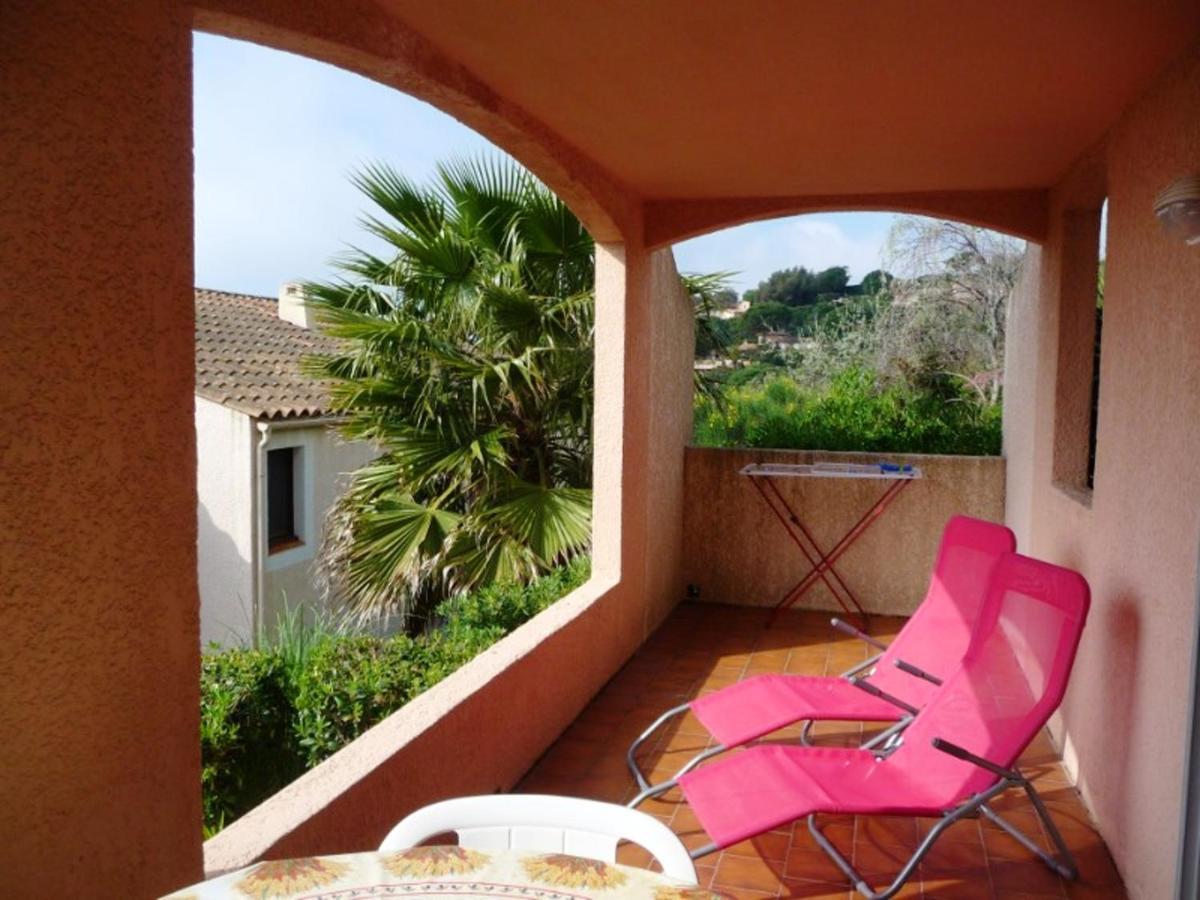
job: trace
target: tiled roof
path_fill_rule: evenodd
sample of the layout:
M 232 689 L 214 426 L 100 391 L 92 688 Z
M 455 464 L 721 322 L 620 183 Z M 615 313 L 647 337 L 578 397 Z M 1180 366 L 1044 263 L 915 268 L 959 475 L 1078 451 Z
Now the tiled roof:
M 312 354 L 337 352 L 337 341 L 279 319 L 277 299 L 201 289 L 195 289 L 196 395 L 258 418 L 278 420 L 320 416 L 328 409 L 327 383 L 309 377 L 301 371 L 301 360 Z

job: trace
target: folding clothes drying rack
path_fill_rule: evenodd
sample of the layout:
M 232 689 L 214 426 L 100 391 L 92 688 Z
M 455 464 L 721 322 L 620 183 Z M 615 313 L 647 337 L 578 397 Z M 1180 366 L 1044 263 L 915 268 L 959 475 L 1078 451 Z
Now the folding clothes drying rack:
M 819 580 L 823 582 L 846 613 L 856 612 L 865 628 L 868 616 L 858 599 L 833 565 L 886 510 L 910 482 L 924 476 L 918 466 L 881 462 L 869 464 L 824 462 L 813 464 L 750 464 L 740 470 L 741 475 L 747 476 L 808 562 L 811 568 L 800 581 L 787 590 L 776 604 L 768 624 L 772 623 L 781 611 L 795 603 Z M 890 482 L 883 493 L 827 553 L 823 551 L 808 528 L 788 503 L 776 484 L 777 478 L 821 478 L 878 480 Z

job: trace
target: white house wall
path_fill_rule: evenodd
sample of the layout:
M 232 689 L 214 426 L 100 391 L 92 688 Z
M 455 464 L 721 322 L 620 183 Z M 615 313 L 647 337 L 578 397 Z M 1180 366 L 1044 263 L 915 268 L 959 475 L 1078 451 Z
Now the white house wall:
M 250 417 L 196 396 L 195 417 L 197 444 L 198 533 L 197 542 L 202 646 L 214 641 L 225 645 L 248 643 L 254 631 L 252 609 L 253 587 L 253 479 L 254 429 Z
M 363 442 L 346 442 L 327 425 L 316 424 L 306 427 L 273 427 L 266 451 L 291 447 L 299 449 L 298 466 L 302 488 L 295 496 L 297 522 L 303 544 L 265 556 L 263 622 L 268 627 L 273 626 L 286 608 L 301 605 L 308 609 L 316 608 L 319 598 L 315 577 L 315 564 L 320 545 L 326 513 L 347 484 L 349 474 L 369 461 L 376 454 L 371 445 Z

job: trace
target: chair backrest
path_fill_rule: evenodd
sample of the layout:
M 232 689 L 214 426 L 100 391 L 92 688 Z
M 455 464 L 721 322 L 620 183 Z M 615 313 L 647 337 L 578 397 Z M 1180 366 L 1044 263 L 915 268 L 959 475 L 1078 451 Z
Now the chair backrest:
M 960 668 L 941 686 L 904 733 L 902 746 L 888 760 L 908 769 L 928 787 L 948 796 L 948 803 L 984 789 L 997 780 L 991 773 L 932 748 L 932 739 L 939 736 L 1003 767 L 1010 767 L 1062 701 L 1091 602 L 1087 582 L 1078 572 L 1014 553 L 1003 556 L 993 568 L 986 598 Z
M 925 599 L 884 653 L 868 680 L 881 689 L 919 708 L 931 698 L 937 687 L 931 683 L 902 672 L 894 666 L 899 658 L 942 679 L 956 669 L 966 651 L 985 596 L 992 567 L 1000 557 L 1016 550 L 1016 539 L 1011 530 L 1002 525 L 970 517 L 958 515 L 951 518 L 945 527 Z
M 385 851 L 414 847 L 433 836 L 453 831 L 458 835 L 460 846 L 484 850 L 516 849 L 567 854 L 614 863 L 618 841 L 625 840 L 640 845 L 658 860 L 665 875 L 688 884 L 696 884 L 696 871 L 686 848 L 666 825 L 648 814 L 614 804 L 569 797 L 527 794 L 497 794 L 450 799 L 419 809 L 398 823 L 385 838 L 379 849 Z

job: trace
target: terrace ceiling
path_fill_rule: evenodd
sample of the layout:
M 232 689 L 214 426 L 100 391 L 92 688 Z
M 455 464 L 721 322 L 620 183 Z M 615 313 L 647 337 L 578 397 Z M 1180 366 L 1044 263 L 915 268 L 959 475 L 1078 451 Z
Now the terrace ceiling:
M 533 2 L 381 0 L 379 4 L 488 86 L 604 169 L 612 181 L 649 200 L 716 203 L 710 217 L 737 216 L 728 199 L 757 198 L 761 215 L 780 197 L 858 197 L 895 194 L 1037 190 L 1050 186 L 1107 130 L 1124 106 L 1200 33 L 1200 2 L 1160 0 L 1013 0 L 967 4 L 957 0 L 878 0 L 851 2 L 788 0 L 606 0 L 602 2 Z

